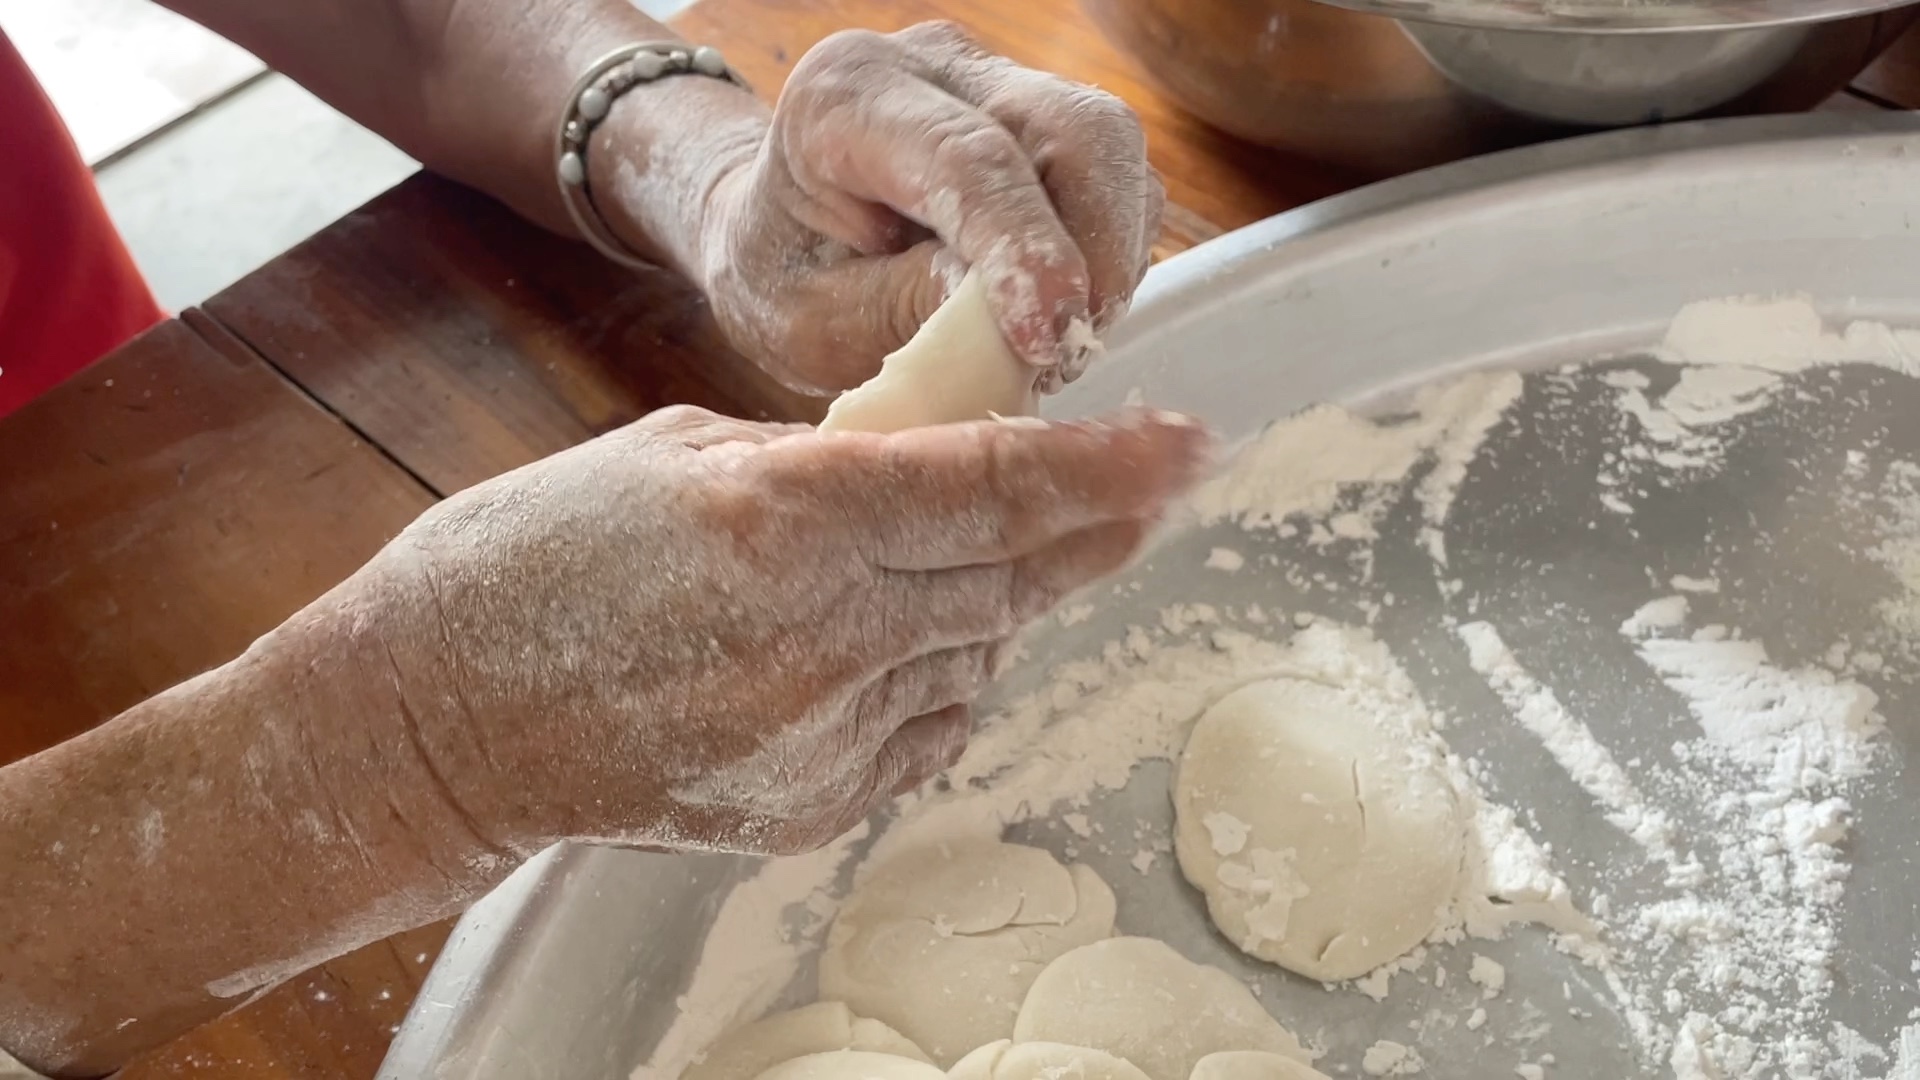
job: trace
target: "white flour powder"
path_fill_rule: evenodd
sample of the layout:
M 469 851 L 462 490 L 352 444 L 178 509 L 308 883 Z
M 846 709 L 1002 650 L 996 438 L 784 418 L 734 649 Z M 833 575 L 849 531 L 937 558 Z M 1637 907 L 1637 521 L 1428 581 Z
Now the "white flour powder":
M 1685 1007 L 1670 1059 L 1677 1077 L 1820 1076 L 1829 1057 L 1822 1025 L 1833 984 L 1832 962 L 1847 866 L 1843 851 L 1851 809 L 1839 792 L 1869 771 L 1881 726 L 1872 691 L 1820 669 L 1785 670 L 1770 664 L 1763 644 L 1709 635 L 1695 639 L 1666 617 L 1648 617 L 1645 608 L 1623 627 L 1647 665 L 1680 695 L 1702 734 L 1676 746 L 1677 766 L 1688 787 L 1705 795 L 1713 826 L 1699 837 L 1715 872 L 1693 889 L 1627 910 L 1622 932 L 1644 952 L 1633 999 L 1635 1008 L 1671 1016 L 1676 1002 Z M 1721 1004 L 1711 1012 L 1699 1007 L 1708 1000 Z
M 1438 562 L 1445 564 L 1444 542 L 1440 529 L 1475 451 L 1507 406 L 1519 396 L 1523 380 L 1514 372 L 1483 372 L 1425 388 L 1414 396 L 1408 416 L 1383 426 L 1337 406 L 1318 406 L 1266 429 L 1231 469 L 1196 495 L 1194 502 L 1203 520 L 1233 519 L 1248 527 L 1286 528 L 1288 517 L 1298 517 L 1323 529 L 1327 538 L 1372 539 L 1386 496 L 1426 457 L 1434 463 L 1419 491 L 1428 528 L 1423 534 Z M 1347 511 L 1341 497 L 1358 493 L 1358 506 Z
M 1591 731 L 1569 713 L 1550 689 L 1539 684 L 1519 663 L 1495 628 L 1482 621 L 1459 626 L 1456 631 L 1468 648 L 1470 663 L 1489 683 L 1518 720 L 1539 739 L 1565 771 L 1605 809 L 1608 821 L 1630 836 L 1653 857 L 1670 867 L 1670 880 L 1685 884 L 1697 882 L 1702 872 L 1698 863 L 1681 857 L 1674 847 L 1674 825 L 1667 814 L 1654 806 Z
M 1715 471 L 1724 465 L 1726 446 L 1720 425 L 1771 404 L 1786 375 L 1836 364 L 1866 364 L 1920 377 L 1920 331 L 1893 329 L 1878 323 L 1854 322 L 1838 333 L 1828 331 L 1816 309 L 1805 299 L 1736 298 L 1691 304 L 1676 317 L 1654 356 L 1679 368 L 1677 382 L 1656 401 L 1647 397 L 1652 381 L 1639 371 L 1611 371 L 1607 380 L 1620 391 L 1618 402 L 1623 414 L 1636 422 L 1628 430 L 1637 436 L 1621 449 L 1615 466 L 1600 476 L 1621 511 L 1632 512 L 1631 496 L 1653 472 Z

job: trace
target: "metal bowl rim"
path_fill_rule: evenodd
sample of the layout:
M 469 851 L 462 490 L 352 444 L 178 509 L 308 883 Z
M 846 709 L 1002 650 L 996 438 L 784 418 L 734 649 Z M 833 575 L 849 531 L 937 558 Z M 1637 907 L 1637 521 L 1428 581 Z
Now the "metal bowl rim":
M 1740 0 L 1741 12 L 1727 11 L 1725 5 L 1691 0 L 1668 4 L 1627 4 L 1597 0 L 1417 0 L 1313 0 L 1327 6 L 1399 20 L 1469 28 L 1550 34 L 1585 34 L 1611 36 L 1639 36 L 1750 30 L 1813 25 L 1878 14 L 1911 5 L 1915 0 Z M 1646 20 L 1658 12 L 1658 21 Z

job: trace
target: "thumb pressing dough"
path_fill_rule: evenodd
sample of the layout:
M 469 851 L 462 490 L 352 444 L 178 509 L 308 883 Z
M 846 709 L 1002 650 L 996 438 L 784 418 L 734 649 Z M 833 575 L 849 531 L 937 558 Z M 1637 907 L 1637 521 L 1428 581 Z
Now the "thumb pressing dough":
M 1463 863 L 1466 831 L 1456 792 L 1432 746 L 1417 733 L 1389 728 L 1380 718 L 1394 710 L 1368 707 L 1368 694 L 1300 679 L 1280 678 L 1245 686 L 1220 700 L 1198 720 L 1183 754 L 1175 784 L 1176 852 L 1186 878 L 1205 894 L 1215 926 L 1243 950 L 1311 978 L 1334 982 L 1363 976 L 1414 948 L 1435 930 L 1454 896 Z
M 1206 1055 L 1195 1066 L 1188 1080 L 1329 1080 L 1325 1075 L 1292 1059 L 1280 1055 L 1256 1051 L 1226 1051 Z
M 1145 1074 L 1131 1063 L 1100 1050 L 1044 1042 L 1014 1043 L 1003 1040 L 979 1048 L 962 1059 L 948 1073 L 949 1080 L 1148 1080 Z M 1244 1080 L 1265 1080 L 1249 1077 Z M 1237 1077 L 1223 1080 L 1243 1080 Z
M 760 1074 L 758 1080 L 946 1080 L 946 1074 L 934 1066 L 911 1058 L 852 1049 L 812 1054 L 787 1061 Z
M 984 419 L 990 416 L 1032 416 L 1039 410 L 1035 382 L 1041 372 L 1014 354 L 1001 334 L 988 301 L 985 278 L 971 269 L 951 296 L 933 314 L 907 344 L 884 359 L 881 370 L 867 382 L 840 396 L 831 406 L 818 430 L 889 433 L 917 427 Z
M 804 1056 L 836 1050 L 871 1051 L 926 1062 L 930 1061 L 916 1045 L 881 1022 L 858 1017 L 842 1002 L 823 1002 L 757 1020 L 728 1032 L 708 1049 L 701 1060 L 684 1071 L 681 1080 L 752 1080 L 774 1066 Z
M 843 1001 L 857 1013 L 881 1020 L 910 1039 L 944 1068 L 970 1051 L 1010 1035 L 1028 987 L 1053 957 L 1112 934 L 1116 912 L 1115 896 L 1097 874 L 1083 866 L 1064 867 L 1046 850 L 994 841 L 973 841 L 914 849 L 883 864 L 853 891 L 831 929 L 818 966 L 821 998 Z
M 1269 1015 L 1244 984 L 1225 971 L 1192 962 L 1156 939 L 1120 936 L 1078 948 L 1049 964 L 1029 990 L 1014 1029 L 1014 1042 L 1052 1042 L 1099 1049 L 1134 1064 L 1152 1080 L 1188 1080 L 1198 1061 L 1220 1050 L 1260 1050 L 1306 1062 L 1310 1060 L 1295 1037 Z

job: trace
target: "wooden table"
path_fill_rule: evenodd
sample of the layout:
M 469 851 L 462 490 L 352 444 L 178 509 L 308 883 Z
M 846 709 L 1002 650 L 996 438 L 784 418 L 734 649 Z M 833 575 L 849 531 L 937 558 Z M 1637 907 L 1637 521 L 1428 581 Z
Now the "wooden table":
M 820 407 L 770 385 L 723 345 L 695 294 L 666 274 L 619 274 L 588 252 L 522 224 L 483 198 L 424 174 L 413 178 L 203 305 L 130 344 L 0 427 L 0 762 L 15 759 L 85 729 L 186 676 L 220 662 L 350 572 L 433 499 L 678 401 L 756 417 L 815 417 Z M 771 91 L 810 44 L 846 25 L 890 29 L 938 16 L 969 23 L 993 49 L 1117 92 L 1141 110 L 1172 197 L 1161 255 L 1351 185 L 1347 177 L 1228 141 L 1160 101 L 1063 0 L 705 0 L 680 20 L 688 37 L 721 45 L 757 85 Z M 128 1070 L 131 1077 L 371 1077 L 447 929 L 434 926 L 330 963 Z M 1920 36 L 1911 35 L 1838 101 L 1837 108 L 1920 107 Z

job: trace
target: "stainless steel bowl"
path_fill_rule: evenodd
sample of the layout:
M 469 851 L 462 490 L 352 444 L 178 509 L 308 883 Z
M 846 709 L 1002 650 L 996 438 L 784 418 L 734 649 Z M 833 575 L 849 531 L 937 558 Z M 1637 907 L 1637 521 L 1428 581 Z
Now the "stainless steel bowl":
M 1384 175 L 1575 132 L 1702 116 L 1789 112 L 1811 108 L 1841 90 L 1920 15 L 1904 0 L 1084 0 L 1093 18 L 1120 47 L 1134 55 L 1173 99 L 1211 124 L 1252 141 L 1372 175 Z

